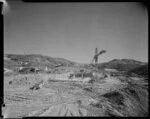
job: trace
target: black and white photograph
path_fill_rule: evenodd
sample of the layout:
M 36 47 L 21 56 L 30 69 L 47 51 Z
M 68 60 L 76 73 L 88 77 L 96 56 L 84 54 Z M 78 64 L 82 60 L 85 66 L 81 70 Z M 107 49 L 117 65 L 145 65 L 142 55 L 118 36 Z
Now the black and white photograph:
M 148 70 L 148 9 L 145 3 L 139 2 L 24 2 L 21 0 L 0 0 L 3 4 L 2 10 L 3 20 L 4 52 L 3 59 L 4 65 L 3 82 L 3 99 L 4 105 L 2 108 L 2 112 L 3 118 L 12 118 L 14 119 L 26 117 L 110 117 L 147 117 L 149 114 Z

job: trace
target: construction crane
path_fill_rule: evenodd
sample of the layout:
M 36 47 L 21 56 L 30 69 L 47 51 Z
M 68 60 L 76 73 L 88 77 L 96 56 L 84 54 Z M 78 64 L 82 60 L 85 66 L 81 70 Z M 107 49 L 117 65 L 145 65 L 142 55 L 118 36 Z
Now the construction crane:
M 98 62 L 98 56 L 104 53 L 106 53 L 106 50 L 101 50 L 98 54 L 98 50 L 99 49 L 95 48 L 95 54 L 91 62 L 91 64 L 95 61 L 96 66 Z

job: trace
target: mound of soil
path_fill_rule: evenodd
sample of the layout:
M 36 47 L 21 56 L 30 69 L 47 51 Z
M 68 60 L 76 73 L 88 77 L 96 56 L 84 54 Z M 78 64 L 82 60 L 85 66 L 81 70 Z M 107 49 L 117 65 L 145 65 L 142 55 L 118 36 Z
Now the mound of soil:
M 148 105 L 147 107 L 148 101 L 148 91 L 145 89 L 144 89 L 138 85 L 129 85 L 125 88 L 122 88 L 122 89 L 111 92 L 109 92 L 103 95 L 107 100 L 105 103 L 108 101 L 110 103 L 109 105 L 112 109 L 117 111 L 118 112 L 123 116 L 148 116 Z M 108 111 L 110 115 L 114 116 L 114 115 L 118 116 L 120 115 L 113 114 L 109 111 Z

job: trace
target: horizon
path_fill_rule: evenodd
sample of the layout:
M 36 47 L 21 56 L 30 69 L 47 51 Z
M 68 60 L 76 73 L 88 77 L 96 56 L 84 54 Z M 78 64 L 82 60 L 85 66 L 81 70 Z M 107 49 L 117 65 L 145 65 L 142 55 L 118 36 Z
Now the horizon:
M 57 57 L 53 57 L 45 55 L 39 54 L 4 54 L 4 56 L 7 55 L 21 55 L 25 56 L 30 55 L 35 55 L 40 56 L 38 55 L 43 56 L 44 56 L 52 58 L 60 58 L 70 61 L 81 64 L 91 64 L 89 63 L 81 63 L 70 60 L 66 59 L 67 58 Z M 133 60 L 138 61 L 144 63 L 149 63 L 147 62 L 139 61 L 140 60 L 130 59 L 131 58 L 127 59 L 127 58 L 117 59 L 113 58 L 115 59 L 112 59 L 106 62 L 109 62 L 113 60 Z M 100 63 L 106 63 L 104 62 L 97 62 Z
M 148 17 L 147 13 L 146 8 L 142 7 L 139 3 L 117 3 L 106 2 L 100 3 L 56 3 L 25 3 L 18 0 L 14 1 L 9 1 L 7 7 L 8 7 L 4 13 L 4 54 L 39 54 L 44 56 L 62 58 L 75 62 L 89 64 L 93 58 L 95 49 L 97 47 L 99 52 L 102 49 L 106 50 L 106 53 L 99 56 L 99 60 L 98 63 L 108 62 L 114 59 L 131 59 L 142 62 L 148 62 Z

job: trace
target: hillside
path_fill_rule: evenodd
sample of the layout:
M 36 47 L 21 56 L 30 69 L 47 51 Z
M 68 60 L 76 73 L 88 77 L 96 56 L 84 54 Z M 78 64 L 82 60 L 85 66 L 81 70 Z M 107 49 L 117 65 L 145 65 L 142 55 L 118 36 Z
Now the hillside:
M 131 59 L 114 59 L 108 62 L 102 63 L 100 63 L 98 67 L 99 67 L 99 69 L 107 68 L 119 70 L 117 71 L 128 71 L 143 65 L 146 65 L 146 63 L 138 61 Z
M 4 67 L 11 68 L 13 68 L 19 66 L 35 67 L 46 67 L 46 66 L 50 68 L 60 66 L 69 66 L 74 65 L 77 63 L 61 58 L 54 58 L 46 56 L 40 55 L 18 55 L 10 54 L 6 54 L 4 58 Z
M 79 68 L 80 69 L 92 70 L 96 67 L 94 65 L 84 64 L 74 63 L 76 62 L 71 61 L 61 58 L 56 58 L 40 55 L 35 54 L 25 55 L 7 54 L 5 54 L 4 59 L 4 67 L 11 70 L 15 71 L 17 67 L 22 67 L 20 66 L 27 67 L 27 69 L 25 69 L 21 72 L 30 72 L 30 70 L 35 70 L 29 68 L 37 68 L 42 71 L 46 71 L 45 70 L 46 67 L 50 69 L 55 69 L 53 68 L 60 67 L 64 67 L 66 71 L 67 69 L 67 67 L 71 67 L 75 69 Z M 98 64 L 98 67 L 101 71 L 107 68 L 110 69 L 117 69 L 115 70 L 120 71 L 127 72 L 130 76 L 133 72 L 134 74 L 143 75 L 148 75 L 148 65 L 149 64 L 145 63 L 131 59 L 114 59 L 110 61 Z M 59 72 L 61 69 L 59 68 Z M 119 73 L 118 71 L 117 75 Z
M 129 71 L 128 72 L 129 75 L 132 75 L 133 73 L 140 76 L 148 77 L 148 65 L 144 65 L 140 66 Z

